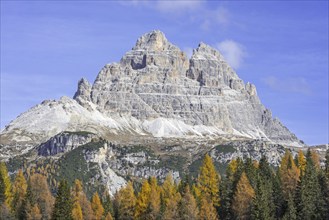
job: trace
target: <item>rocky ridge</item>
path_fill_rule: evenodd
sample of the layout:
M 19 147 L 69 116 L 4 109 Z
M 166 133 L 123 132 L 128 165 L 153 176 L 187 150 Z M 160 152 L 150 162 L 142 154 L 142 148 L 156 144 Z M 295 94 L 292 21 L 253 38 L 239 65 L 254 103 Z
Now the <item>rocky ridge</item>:
M 108 64 L 100 71 L 95 81 L 92 85 L 85 79 L 80 80 L 74 98 L 63 97 L 57 101 L 45 101 L 19 116 L 4 129 L 1 134 L 1 143 L 3 150 L 7 146 L 15 146 L 21 150 L 29 149 L 47 140 L 51 137 L 63 131 L 87 131 L 95 133 L 106 139 L 134 135 L 138 140 L 146 137 L 187 139 L 192 138 L 216 138 L 228 136 L 242 137 L 248 139 L 261 139 L 289 146 L 303 146 L 302 142 L 283 125 L 277 119 L 273 119 L 271 112 L 262 105 L 257 95 L 255 86 L 250 83 L 244 83 L 227 63 L 219 52 L 202 42 L 194 51 L 191 60 L 177 47 L 169 42 L 161 31 L 152 31 L 139 38 L 135 46 L 123 56 L 119 63 Z

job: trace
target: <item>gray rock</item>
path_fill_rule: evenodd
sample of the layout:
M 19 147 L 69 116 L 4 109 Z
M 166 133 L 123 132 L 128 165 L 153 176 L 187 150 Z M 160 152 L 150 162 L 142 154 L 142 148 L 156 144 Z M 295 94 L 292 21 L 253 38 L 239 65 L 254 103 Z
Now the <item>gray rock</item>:
M 287 146 L 304 146 L 304 144 L 277 119 L 273 118 L 270 110 L 265 108 L 260 101 L 255 86 L 250 83 L 244 83 L 216 49 L 202 43 L 194 50 L 190 60 L 179 48 L 168 41 L 163 33 L 159 31 L 153 31 L 140 37 L 134 47 L 123 56 L 119 63 L 106 64 L 98 74 L 95 81 L 91 86 L 86 79 L 81 79 L 73 99 L 64 97 L 57 101 L 45 101 L 22 114 L 5 128 L 0 135 L 0 157 L 7 158 L 12 154 L 16 155 L 44 142 L 56 134 L 63 131 L 90 131 L 106 139 L 114 139 L 119 142 L 130 141 L 137 143 L 143 143 L 151 138 L 156 141 L 165 141 L 174 138 L 179 138 L 182 143 L 189 139 L 200 139 L 205 142 L 209 139 L 230 138 L 260 139 Z

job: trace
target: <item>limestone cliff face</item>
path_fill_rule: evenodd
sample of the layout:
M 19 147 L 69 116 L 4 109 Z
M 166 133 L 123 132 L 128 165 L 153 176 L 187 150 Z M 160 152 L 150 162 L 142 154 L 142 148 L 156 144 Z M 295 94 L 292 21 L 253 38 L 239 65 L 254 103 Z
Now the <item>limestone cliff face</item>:
M 142 142 L 147 138 L 178 138 L 182 141 L 195 138 L 199 141 L 227 137 L 233 138 L 260 139 L 288 146 L 303 146 L 299 139 L 276 119 L 272 118 L 271 111 L 265 108 L 259 100 L 255 86 L 249 82 L 245 84 L 228 64 L 220 52 L 201 42 L 190 59 L 176 46 L 170 43 L 161 31 L 153 31 L 140 37 L 131 51 L 127 52 L 118 63 L 109 64 L 103 67 L 92 86 L 86 79 L 81 79 L 73 99 L 64 97 L 57 101 L 46 101 L 34 107 L 19 116 L 4 129 L 1 134 L 1 142 L 0 157 L 10 157 L 11 153 L 18 154 L 24 150 L 26 151 L 63 131 L 88 131 L 110 140 L 117 139 L 121 141 L 134 135 L 134 142 Z
M 255 86 L 249 83 L 245 84 L 227 63 L 218 51 L 203 43 L 199 44 L 198 48 L 194 50 L 190 61 L 179 48 L 169 43 L 163 33 L 159 31 L 153 31 L 138 38 L 135 47 L 124 55 L 120 62 L 104 66 L 98 75 L 90 91 L 79 93 L 84 94 L 90 93 L 90 97 L 76 95 L 75 100 L 88 99 L 97 106 L 97 110 L 110 117 L 132 117 L 143 122 L 142 129 L 153 134 L 158 135 L 154 128 L 156 124 L 163 123 L 159 127 L 173 130 L 170 135 L 176 134 L 180 136 L 191 133 L 209 134 L 203 126 L 210 128 L 216 136 L 225 133 L 238 135 L 256 139 L 262 138 L 273 142 L 300 144 L 299 139 L 277 120 L 273 119 L 270 111 L 263 106 L 258 98 Z M 82 90 L 83 85 L 78 87 L 78 91 Z M 181 126 L 177 125 L 181 121 Z

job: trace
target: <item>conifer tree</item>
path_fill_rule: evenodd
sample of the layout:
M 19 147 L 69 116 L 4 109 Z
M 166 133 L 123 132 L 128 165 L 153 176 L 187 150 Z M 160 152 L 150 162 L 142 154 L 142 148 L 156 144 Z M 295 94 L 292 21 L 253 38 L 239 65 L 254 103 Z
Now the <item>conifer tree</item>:
M 258 173 L 257 178 L 255 192 L 255 196 L 253 200 L 252 209 L 252 219 L 274 219 L 275 207 L 274 201 L 273 181 L 273 172 L 266 158 L 263 155 L 259 163 Z
M 282 187 L 283 194 L 286 201 L 288 200 L 288 196 L 293 193 L 299 180 L 300 171 L 299 170 L 295 164 L 292 156 L 289 150 L 286 150 L 285 154 L 282 159 L 280 165 L 279 170 L 279 174 Z
M 197 204 L 195 199 L 191 193 L 190 190 L 189 185 L 186 185 L 185 188 L 185 192 L 184 190 L 183 196 L 179 204 L 179 219 L 184 220 L 197 220 L 198 218 L 199 212 Z
M 233 211 L 237 218 L 238 219 L 250 219 L 251 211 L 252 199 L 254 198 L 255 194 L 254 190 L 250 184 L 245 172 L 243 172 L 239 181 L 238 182 L 234 196 L 232 206 Z
M 13 184 L 12 192 L 13 198 L 12 204 L 12 208 L 14 211 L 17 218 L 19 217 L 19 213 L 22 211 L 22 207 L 23 201 L 25 197 L 27 189 L 27 183 L 23 174 L 22 170 L 19 170 L 16 176 L 15 180 Z
M 244 170 L 250 183 L 253 188 L 257 187 L 256 186 L 257 173 L 257 169 L 254 162 L 251 158 L 247 158 L 245 161 L 244 166 Z
M 101 201 L 97 192 L 96 191 L 92 197 L 91 202 L 91 206 L 93 211 L 94 219 L 96 220 L 100 220 L 102 217 L 104 212 L 104 208 L 103 207 Z
M 52 196 L 47 183 L 46 177 L 40 174 L 33 174 L 30 178 L 28 182 L 28 184 L 26 196 L 23 202 L 22 208 L 22 212 L 20 215 L 24 217 L 29 216 L 33 210 L 36 210 L 34 206 L 37 205 L 38 208 L 42 216 L 42 219 L 50 219 L 52 215 L 52 211 L 54 203 L 54 199 Z
M 318 153 L 314 150 L 310 150 L 311 154 L 311 156 L 313 163 L 314 166 L 317 171 L 320 170 L 320 159 Z
M 171 174 L 168 174 L 162 186 L 162 195 L 161 195 L 163 203 L 164 208 L 163 219 L 174 219 L 178 217 L 178 204 L 181 198 L 176 186 L 175 185 Z
M 326 152 L 325 160 L 326 158 L 325 163 L 325 173 L 328 180 L 329 180 L 329 148 Z
M 83 216 L 81 207 L 78 201 L 76 201 L 73 203 L 72 214 L 72 219 L 75 220 L 83 220 Z
M 231 206 L 233 198 L 233 183 L 232 179 L 231 179 L 226 176 L 221 182 L 220 185 L 220 192 L 221 204 L 219 208 L 220 219 L 227 220 L 231 219 L 233 218 L 233 214 L 231 208 Z
M 282 218 L 284 214 L 285 210 L 287 204 L 283 194 L 281 182 L 280 178 L 279 169 L 277 170 L 277 174 L 272 178 L 273 194 L 272 194 L 275 212 L 275 218 L 278 219 Z M 297 183 L 296 186 L 298 183 L 297 181 Z
M 297 158 L 298 164 L 298 168 L 300 169 L 300 173 L 302 176 L 305 170 L 306 164 L 306 160 L 304 155 L 301 149 L 300 151 L 299 149 Z
M 321 193 L 321 187 L 318 180 L 317 171 L 316 165 L 314 165 L 314 157 L 311 155 L 313 154 L 309 149 L 306 156 L 306 162 L 305 173 L 302 178 L 301 185 L 300 200 L 301 210 L 300 217 L 304 219 L 323 219 L 325 215 L 325 202 Z
M 326 177 L 325 170 L 320 169 L 318 174 L 318 178 L 321 189 L 321 194 L 324 200 L 324 204 L 325 204 L 323 208 L 323 212 L 326 219 L 329 219 L 329 179 Z
M 11 205 L 12 198 L 11 189 L 11 183 L 7 168 L 4 162 L 0 162 L 0 204 L 1 206 L 4 205 L 8 208 L 10 209 Z
M 220 203 L 219 196 L 219 175 L 216 171 L 215 167 L 210 156 L 207 154 L 204 159 L 202 165 L 200 169 L 200 173 L 198 179 L 198 186 L 200 189 L 201 193 L 209 197 L 214 205 L 217 207 L 219 206 L 219 201 Z
M 209 197 L 202 196 L 200 206 L 199 219 L 202 220 L 219 220 L 217 212 L 212 202 Z
M 26 219 L 29 220 L 40 220 L 42 219 L 42 215 L 39 208 L 37 204 L 35 204 L 31 207 L 31 211 L 28 214 Z
M 146 214 L 146 218 L 152 220 L 158 219 L 160 214 L 160 208 L 161 204 L 160 197 L 160 188 L 157 183 L 157 179 L 155 177 L 151 177 L 149 181 L 150 186 L 151 190 L 150 193 L 150 197 L 148 206 Z
M 287 209 L 283 217 L 284 220 L 297 220 L 297 212 L 294 202 L 293 197 L 290 193 L 288 197 Z
M 90 202 L 87 198 L 83 190 L 83 187 L 81 181 L 77 180 L 76 179 L 72 190 L 73 197 L 76 203 L 77 202 L 78 202 L 80 207 L 81 207 L 82 215 L 84 219 L 93 219 L 93 211 L 92 211 Z
M 220 184 L 220 192 L 221 204 L 219 208 L 219 212 L 221 219 L 231 219 L 233 218 L 233 214 L 231 208 L 234 193 L 237 182 L 235 179 L 239 176 L 240 176 L 239 172 L 243 169 L 238 168 L 242 165 L 240 165 L 240 160 L 234 159 L 232 160 L 231 160 L 227 167 L 226 171 L 226 175 Z
M 137 219 L 141 219 L 145 218 L 146 212 L 149 205 L 150 201 L 151 188 L 149 183 L 148 180 L 144 180 L 143 184 L 142 185 L 141 190 L 138 195 L 136 200 L 135 213 L 135 218 Z
M 70 189 L 66 180 L 62 180 L 59 185 L 58 190 L 55 201 L 55 203 L 53 212 L 52 217 L 53 220 L 71 220 L 73 219 L 72 215 L 73 203 L 70 193 Z
M 116 219 L 121 220 L 130 220 L 134 219 L 134 210 L 136 203 L 136 199 L 133 188 L 132 182 L 129 181 L 125 187 L 120 189 L 119 192 L 116 193 L 115 198 L 115 206 L 117 211 L 116 215 Z
M 113 218 L 110 212 L 108 213 L 107 213 L 104 220 L 113 220 Z
M 111 216 L 111 219 L 114 214 L 113 206 L 111 198 L 108 192 L 109 191 L 106 191 L 105 198 L 103 202 L 104 211 L 104 215 L 106 218 L 110 216 Z

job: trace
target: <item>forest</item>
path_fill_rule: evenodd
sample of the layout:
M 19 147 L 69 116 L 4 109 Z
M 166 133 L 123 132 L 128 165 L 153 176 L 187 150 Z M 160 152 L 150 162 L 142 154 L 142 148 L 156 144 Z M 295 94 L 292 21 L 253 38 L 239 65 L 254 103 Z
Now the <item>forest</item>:
M 218 173 L 210 156 L 205 155 L 197 177 L 185 176 L 177 183 L 169 173 L 164 181 L 159 181 L 156 177 L 140 180 L 131 180 L 111 197 L 107 190 L 96 192 L 89 198 L 84 189 L 82 181 L 76 179 L 72 185 L 65 179 L 60 181 L 56 190 L 51 190 L 45 173 L 37 170 L 28 173 L 22 170 L 10 175 L 4 162 L 0 162 L 0 219 L 30 219 L 37 220 L 42 219 L 65 220 L 108 220 L 112 219 L 125 220 L 133 219 L 168 220 L 174 219 L 191 220 L 240 219 L 308 219 L 312 220 L 321 219 L 329 219 L 329 150 L 327 150 L 325 161 L 320 162 L 319 155 L 314 151 L 308 150 L 305 155 L 301 150 L 294 158 L 290 151 L 286 150 L 279 167 L 272 167 L 264 156 L 259 161 L 237 159 L 231 160 L 223 176 Z

